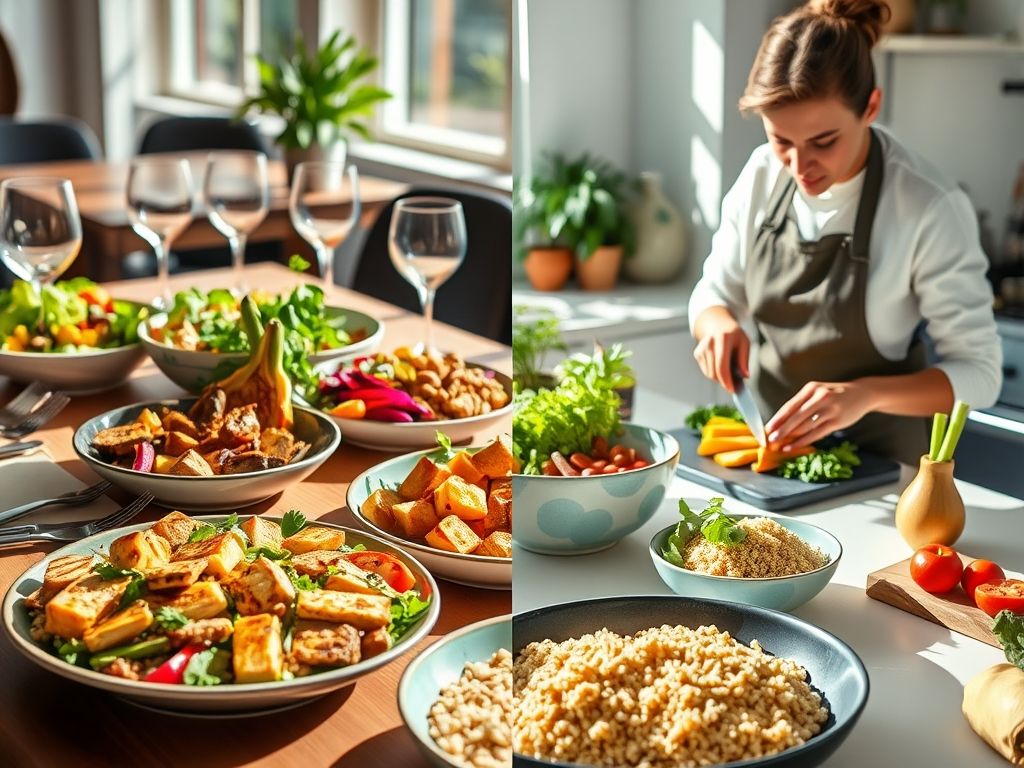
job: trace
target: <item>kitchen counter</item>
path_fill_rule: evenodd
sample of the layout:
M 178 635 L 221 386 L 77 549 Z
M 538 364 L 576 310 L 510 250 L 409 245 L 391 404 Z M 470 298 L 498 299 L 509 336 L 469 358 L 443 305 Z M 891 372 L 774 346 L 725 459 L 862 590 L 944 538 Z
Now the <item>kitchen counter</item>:
M 973 732 L 961 713 L 962 687 L 975 673 L 1004 660 L 1002 651 L 867 597 L 864 590 L 868 573 L 909 557 L 911 552 L 894 527 L 894 509 L 900 488 L 911 480 L 914 470 L 905 466 L 900 483 L 792 511 L 790 515 L 830 530 L 843 544 L 843 554 L 834 577 L 824 591 L 792 613 L 835 634 L 855 649 L 869 671 L 871 688 L 868 703 L 853 731 L 835 754 L 824 764 L 830 768 L 968 766 L 980 768 L 1008 765 Z M 715 494 L 691 482 L 676 478 L 658 512 L 644 527 L 605 552 L 575 557 L 541 556 L 516 547 L 513 608 L 516 613 L 546 605 L 610 595 L 672 594 L 655 572 L 647 549 L 654 532 L 678 520 L 677 501 L 680 497 L 706 499 Z M 967 525 L 956 546 L 969 555 L 996 560 L 1007 572 L 1024 570 L 1024 502 L 974 485 L 957 482 L 967 508 Z M 637 393 L 635 421 L 667 430 L 680 427 L 688 404 L 642 389 Z M 738 501 L 729 501 L 728 508 L 739 512 L 761 512 Z

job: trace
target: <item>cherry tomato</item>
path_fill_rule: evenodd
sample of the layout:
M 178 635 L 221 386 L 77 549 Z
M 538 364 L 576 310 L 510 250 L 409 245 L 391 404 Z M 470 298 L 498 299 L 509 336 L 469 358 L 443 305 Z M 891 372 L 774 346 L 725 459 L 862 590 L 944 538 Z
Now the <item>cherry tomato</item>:
M 159 666 L 150 671 L 143 680 L 149 682 L 176 684 L 182 684 L 185 670 L 190 660 L 196 653 L 205 650 L 206 646 L 201 644 L 191 644 L 184 647 Z
M 930 593 L 944 593 L 956 587 L 960 580 L 963 568 L 959 555 L 950 547 L 937 544 L 932 544 L 918 549 L 911 561 L 910 570 L 913 580 L 926 591 Z
M 386 553 L 371 551 L 358 551 L 345 554 L 345 558 L 363 570 L 379 574 L 389 586 L 399 592 L 405 592 L 414 587 L 416 582 L 412 571 L 402 562 L 398 558 Z
M 998 564 L 988 560 L 978 559 L 968 564 L 964 569 L 960 584 L 973 603 L 975 599 L 975 591 L 977 587 L 988 582 L 1005 579 L 1005 574 Z
M 1013 579 L 1006 579 L 979 585 L 975 591 L 975 599 L 976 605 L 991 617 L 995 617 L 1000 611 L 1005 609 L 1015 613 L 1024 613 L 1024 581 Z

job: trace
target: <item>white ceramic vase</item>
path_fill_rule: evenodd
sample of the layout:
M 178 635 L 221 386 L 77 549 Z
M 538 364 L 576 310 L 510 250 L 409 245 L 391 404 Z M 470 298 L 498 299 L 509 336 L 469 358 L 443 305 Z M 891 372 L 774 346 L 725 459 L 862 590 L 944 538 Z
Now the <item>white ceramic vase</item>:
M 640 176 L 642 192 L 640 200 L 632 207 L 631 214 L 636 227 L 636 250 L 632 256 L 624 260 L 623 269 L 627 277 L 639 283 L 657 283 L 669 280 L 679 274 L 685 262 L 687 249 L 685 228 L 681 215 L 665 196 L 662 190 L 660 173 L 654 172 L 642 172 Z

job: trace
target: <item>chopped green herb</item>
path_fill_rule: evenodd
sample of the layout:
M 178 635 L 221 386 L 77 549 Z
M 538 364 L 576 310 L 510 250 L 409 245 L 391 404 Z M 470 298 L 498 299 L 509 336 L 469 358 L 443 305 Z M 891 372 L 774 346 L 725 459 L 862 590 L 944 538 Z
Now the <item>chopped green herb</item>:
M 841 445 L 830 448 L 818 450 L 814 453 L 789 459 L 784 462 L 777 468 L 776 473 L 786 478 L 797 478 L 806 483 L 816 483 L 847 479 L 853 475 L 854 467 L 859 466 L 861 462 L 857 454 L 857 446 L 845 440 Z
M 996 615 L 992 630 L 999 640 L 1003 648 L 1007 661 L 1020 669 L 1024 670 L 1024 615 L 1014 613 L 1008 610 L 1002 610 Z
M 306 574 L 299 575 L 292 566 L 284 566 L 283 568 L 295 588 L 300 591 L 312 591 L 320 589 L 320 585 Z
M 424 600 L 413 590 L 392 596 L 391 619 L 388 630 L 393 642 L 397 642 L 420 618 L 429 608 L 429 600 Z
M 707 507 L 699 515 L 693 512 L 683 499 L 679 499 L 679 512 L 682 518 L 675 530 L 669 537 L 661 553 L 665 560 L 679 567 L 685 567 L 683 559 L 683 551 L 688 542 L 696 535 L 700 534 L 709 542 L 726 546 L 733 546 L 742 542 L 746 537 L 746 531 L 733 519 L 727 516 L 722 509 L 724 500 L 721 496 L 710 499 Z
M 700 431 L 712 417 L 718 416 L 732 419 L 743 422 L 742 414 L 735 407 L 727 405 L 709 405 L 709 406 L 697 408 L 686 416 L 685 421 L 686 426 L 691 430 Z
M 266 546 L 250 547 L 245 550 L 245 558 L 247 562 L 253 562 L 259 558 L 264 557 L 271 560 L 282 560 L 287 559 L 292 555 L 289 551 Z
M 435 452 L 439 460 L 446 461 L 452 457 L 453 453 L 451 438 L 444 432 L 437 430 L 435 435 L 439 450 Z
M 288 266 L 290 270 L 301 273 L 307 271 L 311 265 L 311 263 L 298 254 L 292 254 L 288 260 Z
M 132 577 L 124 592 L 118 607 L 123 608 L 140 598 L 147 590 L 145 575 L 138 570 L 118 567 L 109 562 L 101 562 L 93 565 L 93 569 L 103 580 L 110 580 L 127 577 Z
M 156 613 L 154 618 L 157 625 L 164 630 L 168 631 L 181 628 L 185 626 L 189 623 L 189 618 L 178 609 L 167 606 L 162 606 Z
M 228 679 L 227 671 L 231 660 L 231 653 L 225 650 L 216 648 L 208 648 L 192 656 L 189 660 L 184 672 L 183 678 L 185 685 L 200 686 L 206 686 L 219 685 Z
M 283 515 L 281 526 L 281 530 L 283 537 L 287 538 L 301 531 L 307 524 L 307 519 L 299 510 L 290 510 Z

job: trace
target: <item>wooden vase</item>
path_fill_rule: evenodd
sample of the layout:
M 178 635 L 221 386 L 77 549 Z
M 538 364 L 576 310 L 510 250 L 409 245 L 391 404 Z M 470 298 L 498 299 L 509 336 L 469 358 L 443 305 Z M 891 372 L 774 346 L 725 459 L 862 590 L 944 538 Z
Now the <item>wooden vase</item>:
M 524 270 L 533 288 L 540 291 L 556 291 L 561 289 L 568 279 L 572 269 L 573 262 L 572 251 L 566 247 L 536 247 L 530 249 L 524 262 Z
M 953 545 L 962 533 L 965 523 L 965 510 L 963 502 L 954 482 L 953 473 L 954 461 L 936 462 L 925 455 L 921 457 L 919 472 L 902 493 L 896 506 L 895 517 L 896 526 L 903 538 L 914 550 L 929 544 Z
M 581 288 L 587 291 L 608 291 L 615 287 L 621 265 L 623 252 L 622 246 L 606 246 L 599 247 L 588 259 L 576 259 L 576 275 Z

